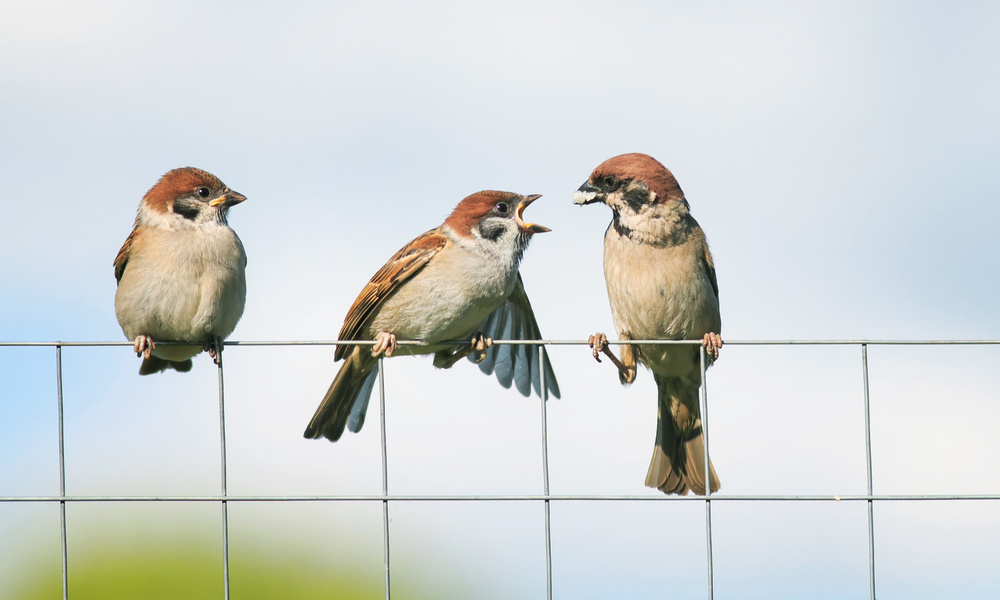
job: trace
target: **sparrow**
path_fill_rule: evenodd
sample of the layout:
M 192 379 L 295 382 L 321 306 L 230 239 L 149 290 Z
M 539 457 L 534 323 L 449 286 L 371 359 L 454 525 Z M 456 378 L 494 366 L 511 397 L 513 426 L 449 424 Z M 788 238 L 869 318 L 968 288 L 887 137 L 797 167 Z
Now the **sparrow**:
M 532 386 L 541 398 L 541 368 L 545 370 L 545 390 L 559 398 L 559 388 L 547 356 L 540 366 L 538 345 L 492 345 L 493 338 L 517 340 L 540 339 L 539 328 L 518 270 L 521 258 L 533 235 L 551 230 L 522 220 L 524 209 L 541 196 L 482 190 L 463 199 L 441 226 L 422 234 L 404 246 L 370 279 L 350 308 L 339 333 L 338 340 L 374 340 L 374 346 L 339 345 L 334 360 L 345 360 L 304 433 L 304 438 L 338 440 L 346 427 L 352 432 L 360 432 L 378 369 L 378 356 L 432 354 L 435 368 L 449 368 L 466 356 L 488 375 L 494 373 L 506 389 L 514 382 L 521 393 L 528 397 Z M 424 345 L 397 345 L 397 339 L 422 341 Z M 456 346 L 456 340 L 470 340 Z
M 620 340 L 702 340 L 709 365 L 717 359 L 722 345 L 718 284 L 714 265 L 704 232 L 690 213 L 690 206 L 672 173 L 659 162 L 646 154 L 632 153 L 613 157 L 600 164 L 573 196 L 575 205 L 603 203 L 612 209 L 612 218 L 604 239 L 604 271 L 614 324 Z M 618 367 L 621 384 L 628 385 L 635 381 L 637 361 L 651 370 L 658 389 L 658 408 L 656 441 L 645 484 L 669 494 L 705 494 L 705 447 L 702 433 L 699 400 L 701 348 L 693 345 L 622 345 L 619 358 L 608 348 L 606 335 L 600 332 L 588 338 L 593 356 L 599 363 L 602 352 Z M 710 464 L 710 488 L 713 493 L 719 489 L 719 479 Z
M 224 339 L 232 332 L 243 313 L 246 293 L 245 270 L 247 259 L 242 242 L 226 220 L 229 208 L 245 200 L 245 196 L 232 190 L 211 173 L 190 166 L 169 171 L 145 194 L 139 205 L 133 229 L 114 260 L 114 272 L 117 283 L 115 306 L 117 319 L 126 337 L 134 342 L 134 351 L 143 358 L 139 373 L 145 375 L 171 369 L 185 373 L 192 368 L 192 357 L 206 349 L 216 361 Z M 155 342 L 183 342 L 187 345 L 159 345 Z

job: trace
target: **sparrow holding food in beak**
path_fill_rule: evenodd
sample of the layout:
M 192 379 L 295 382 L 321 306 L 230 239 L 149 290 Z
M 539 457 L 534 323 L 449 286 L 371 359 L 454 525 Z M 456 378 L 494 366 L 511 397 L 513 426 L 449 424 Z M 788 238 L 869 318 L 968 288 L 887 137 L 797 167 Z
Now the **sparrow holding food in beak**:
M 620 340 L 702 340 L 709 365 L 717 359 L 722 343 L 718 285 L 713 260 L 703 230 L 691 215 L 689 204 L 671 172 L 649 155 L 634 153 L 613 157 L 599 165 L 574 195 L 576 205 L 603 203 L 612 209 L 612 220 L 606 232 L 604 244 L 604 269 L 611 311 Z M 699 347 L 691 345 L 622 345 L 619 360 L 608 347 L 606 335 L 599 333 L 589 337 L 593 355 L 599 362 L 602 352 L 617 365 L 623 386 L 635 381 L 637 361 L 652 370 L 658 391 L 658 415 L 655 447 L 645 483 L 668 494 L 706 493 L 705 470 L 705 448 L 699 404 L 701 377 Z M 718 491 L 720 484 L 714 468 L 709 464 L 710 492 Z

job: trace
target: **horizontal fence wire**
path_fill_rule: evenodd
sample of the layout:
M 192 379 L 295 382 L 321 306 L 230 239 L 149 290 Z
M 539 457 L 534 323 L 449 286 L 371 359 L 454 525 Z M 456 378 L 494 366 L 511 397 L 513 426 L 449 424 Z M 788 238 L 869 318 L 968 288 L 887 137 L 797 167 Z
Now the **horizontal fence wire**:
M 817 339 L 813 340 L 725 340 L 728 346 L 860 346 L 864 395 L 867 494 L 844 495 L 758 494 L 710 494 L 703 496 L 690 496 L 599 494 L 553 494 L 549 491 L 545 371 L 542 367 L 541 432 L 543 480 L 543 494 L 506 494 L 410 495 L 389 493 L 386 445 L 384 367 L 379 358 L 379 404 L 381 431 L 382 493 L 361 495 L 231 495 L 227 493 L 227 472 L 224 375 L 221 353 L 217 361 L 218 378 L 221 481 L 221 493 L 217 495 L 74 495 L 66 494 L 62 347 L 131 347 L 133 342 L 113 341 L 0 341 L 0 347 L 50 347 L 55 349 L 58 413 L 59 495 L 0 496 L 0 503 L 59 503 L 60 523 L 63 600 L 69 598 L 68 553 L 66 507 L 67 503 L 169 502 L 219 503 L 222 510 L 223 579 L 224 599 L 230 599 L 229 563 L 228 504 L 245 502 L 378 502 L 382 503 L 385 598 L 391 598 L 389 504 L 399 502 L 539 502 L 544 504 L 546 578 L 546 598 L 552 599 L 552 569 L 550 509 L 551 502 L 705 502 L 706 511 L 707 597 L 713 599 L 714 564 L 712 546 L 711 506 L 713 502 L 863 502 L 867 503 L 870 599 L 875 600 L 875 545 L 873 503 L 894 501 L 1000 501 L 1000 493 L 970 494 L 873 494 L 867 346 L 1000 345 L 1000 340 L 965 340 Z M 373 345 L 373 340 L 272 340 L 268 341 L 226 341 L 225 346 L 235 347 Z M 703 433 L 706 447 L 705 466 L 707 483 L 710 461 L 706 361 L 703 349 L 700 354 L 702 378 L 700 394 Z M 588 345 L 588 340 L 494 340 L 494 345 L 542 345 L 539 360 L 545 360 L 545 346 Z M 701 345 L 701 340 L 609 340 L 608 345 Z M 399 346 L 422 346 L 424 342 L 399 340 Z M 456 340 L 445 344 L 466 345 L 469 340 Z M 165 346 L 185 344 L 157 342 Z
M 750 340 L 724 340 L 726 346 L 771 346 L 794 345 L 900 345 L 906 346 L 917 345 L 1000 345 L 1000 340 L 988 339 L 969 339 L 955 340 L 921 339 L 906 340 L 892 339 L 868 339 Z M 225 341 L 225 347 L 280 346 L 334 346 L 339 345 L 362 346 L 373 345 L 378 342 L 371 340 L 257 340 L 253 341 Z M 134 342 L 124 341 L 0 341 L 0 347 L 132 347 Z M 589 345 L 589 340 L 492 340 L 495 345 L 529 345 L 550 346 L 573 345 Z M 607 345 L 702 345 L 702 340 L 609 340 Z M 401 346 L 454 345 L 468 344 L 470 340 L 449 340 L 430 344 L 420 341 L 398 340 L 396 344 Z M 190 346 L 190 343 L 170 342 L 156 342 L 159 346 Z
M 380 501 L 403 502 L 533 501 L 542 502 L 618 501 L 627 502 L 705 502 L 705 496 L 661 496 L 578 494 L 502 494 L 480 495 L 469 494 L 443 495 L 382 495 L 363 495 L 180 495 L 132 496 L 126 495 L 0 496 L 0 502 L 21 503 L 170 502 L 376 502 Z M 1000 501 L 1000 493 L 979 494 L 845 495 L 841 496 L 821 495 L 781 495 L 749 494 L 731 495 L 712 493 L 711 501 L 824 502 L 913 501 Z

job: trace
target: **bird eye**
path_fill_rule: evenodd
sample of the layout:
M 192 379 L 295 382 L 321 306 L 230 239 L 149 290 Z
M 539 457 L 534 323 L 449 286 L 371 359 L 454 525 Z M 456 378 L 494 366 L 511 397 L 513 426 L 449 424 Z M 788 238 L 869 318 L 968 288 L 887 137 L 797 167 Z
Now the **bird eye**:
M 607 189 L 611 190 L 617 187 L 618 181 L 616 177 L 612 176 L 606 176 L 603 181 Z
M 495 211 L 500 214 L 507 214 L 509 211 L 509 206 L 506 202 L 501 202 L 495 205 Z
M 196 192 L 199 196 L 203 198 L 207 198 L 210 194 L 210 190 L 208 188 L 204 187 L 199 187 L 201 188 L 197 188 Z

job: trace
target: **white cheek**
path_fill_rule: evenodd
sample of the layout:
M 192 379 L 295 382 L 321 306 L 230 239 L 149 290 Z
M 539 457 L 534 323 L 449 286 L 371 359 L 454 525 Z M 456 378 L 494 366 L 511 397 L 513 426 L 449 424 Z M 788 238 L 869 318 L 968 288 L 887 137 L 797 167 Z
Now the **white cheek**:
M 167 229 L 171 227 L 173 220 L 176 215 L 155 210 L 150 209 L 145 203 L 141 203 L 138 212 L 138 219 L 140 224 L 151 227 Z

